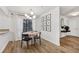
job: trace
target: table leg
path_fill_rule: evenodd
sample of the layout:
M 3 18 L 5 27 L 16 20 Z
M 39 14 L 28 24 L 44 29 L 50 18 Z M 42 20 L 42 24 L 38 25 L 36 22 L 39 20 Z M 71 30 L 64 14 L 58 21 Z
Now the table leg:
M 34 46 L 36 43 L 36 39 L 34 39 Z
M 25 42 L 27 43 L 27 49 L 29 46 L 29 41 Z
M 22 49 L 22 45 L 23 43 L 21 39 L 21 41 L 21 47 Z

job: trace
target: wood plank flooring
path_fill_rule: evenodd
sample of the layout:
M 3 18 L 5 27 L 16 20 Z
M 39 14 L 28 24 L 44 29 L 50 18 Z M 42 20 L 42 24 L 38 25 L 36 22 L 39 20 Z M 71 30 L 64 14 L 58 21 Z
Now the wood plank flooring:
M 66 51 L 64 52 L 73 52 L 78 53 L 79 51 L 79 37 L 71 36 L 67 36 L 61 39 L 61 46 L 65 48 Z M 64 49 L 63 48 L 63 50 L 64 50 Z
M 57 46 L 50 42 L 46 40 L 42 39 L 42 45 L 38 44 L 34 45 L 30 45 L 28 49 L 24 43 L 23 48 L 21 48 L 21 46 L 20 41 L 13 42 L 9 42 L 7 46 L 3 52 L 4 53 L 78 53 L 79 51 L 79 38 L 77 37 L 71 36 L 67 36 L 63 38 L 61 38 L 61 46 Z

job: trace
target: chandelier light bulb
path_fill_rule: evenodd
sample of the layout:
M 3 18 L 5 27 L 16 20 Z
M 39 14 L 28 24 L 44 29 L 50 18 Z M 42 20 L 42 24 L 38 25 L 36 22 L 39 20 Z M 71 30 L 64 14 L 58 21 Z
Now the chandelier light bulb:
M 36 17 L 37 16 L 33 14 L 35 14 L 32 10 L 31 8 L 30 14 L 25 14 L 24 16 L 28 19 L 35 19 Z
M 27 16 L 28 19 L 30 16 Z
M 31 15 L 33 15 L 35 13 L 31 11 Z
M 35 19 L 36 17 L 34 14 L 33 18 Z
M 26 17 L 29 15 L 25 14 Z
M 32 17 L 29 17 L 29 19 L 32 19 Z

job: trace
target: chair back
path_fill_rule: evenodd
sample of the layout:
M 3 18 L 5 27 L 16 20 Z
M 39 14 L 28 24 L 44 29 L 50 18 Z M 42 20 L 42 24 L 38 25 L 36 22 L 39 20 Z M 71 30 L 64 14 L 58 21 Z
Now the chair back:
M 34 37 L 37 39 L 41 38 L 41 32 L 40 32 Z
M 39 32 L 39 38 L 41 38 L 41 32 Z
M 27 34 L 22 34 L 22 40 L 28 40 L 29 39 L 29 35 Z

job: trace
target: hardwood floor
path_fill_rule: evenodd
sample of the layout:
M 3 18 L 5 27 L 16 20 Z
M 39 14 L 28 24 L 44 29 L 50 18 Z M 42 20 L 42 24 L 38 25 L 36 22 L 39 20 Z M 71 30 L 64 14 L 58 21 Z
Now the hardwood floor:
M 65 48 L 66 51 L 64 52 L 73 52 L 78 53 L 79 51 L 79 37 L 71 36 L 67 36 L 61 39 L 61 46 Z
M 71 36 L 67 36 L 63 38 L 61 38 L 61 46 L 57 46 L 50 42 L 43 39 L 42 41 L 42 45 L 38 44 L 37 43 L 34 47 L 34 45 L 30 45 L 28 49 L 24 43 L 23 48 L 21 48 L 21 46 L 20 41 L 13 42 L 9 42 L 9 43 L 3 52 L 4 53 L 78 53 L 79 51 L 79 38 L 77 37 Z

